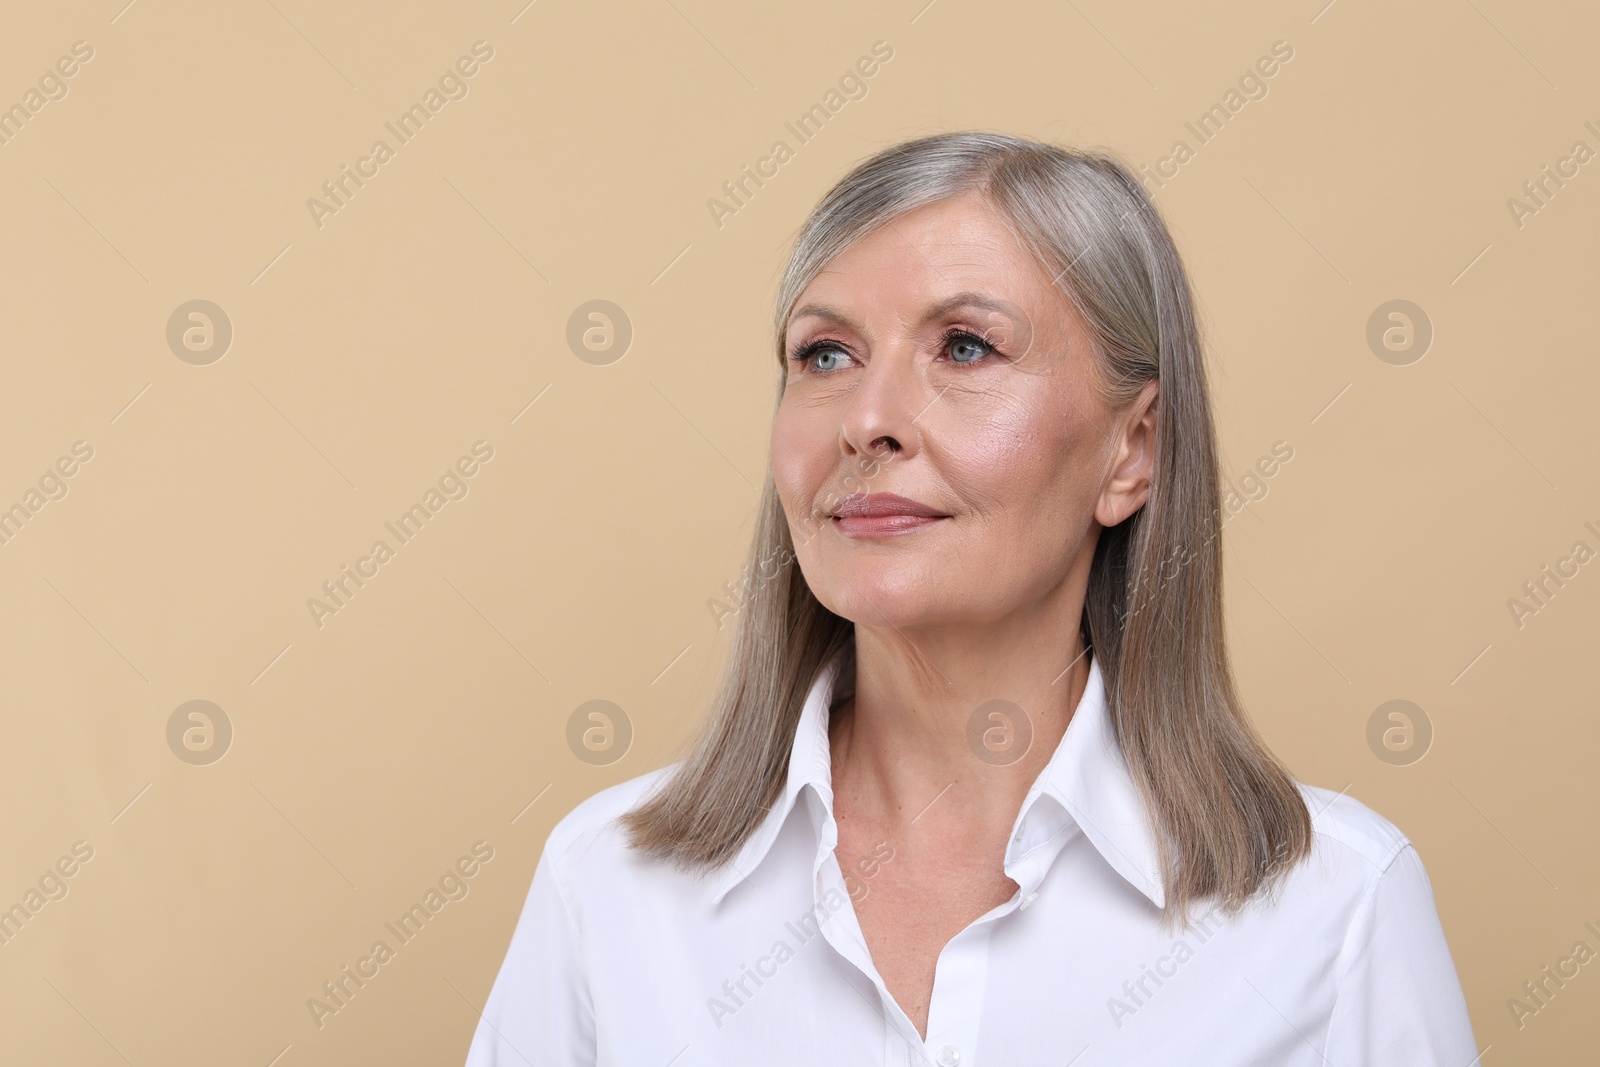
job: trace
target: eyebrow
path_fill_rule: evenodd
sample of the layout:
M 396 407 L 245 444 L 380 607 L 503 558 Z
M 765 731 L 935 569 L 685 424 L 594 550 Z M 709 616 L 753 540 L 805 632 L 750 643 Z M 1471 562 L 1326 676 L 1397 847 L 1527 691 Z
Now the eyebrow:
M 953 311 L 969 308 L 994 311 L 1014 317 L 1018 316 L 1017 308 L 1009 303 L 974 291 L 963 291 L 927 308 L 922 317 L 922 323 L 942 317 Z M 796 309 L 790 320 L 791 322 L 806 316 L 816 317 L 862 333 L 866 332 L 860 325 L 843 311 L 831 305 L 814 303 L 808 303 Z

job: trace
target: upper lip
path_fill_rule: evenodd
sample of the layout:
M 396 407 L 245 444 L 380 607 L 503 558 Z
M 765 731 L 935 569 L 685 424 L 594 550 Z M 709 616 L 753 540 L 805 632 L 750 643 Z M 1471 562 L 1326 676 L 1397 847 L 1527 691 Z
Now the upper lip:
M 833 513 L 837 517 L 870 517 L 900 515 L 931 517 L 949 517 L 943 513 L 917 501 L 891 493 L 876 493 L 872 494 L 851 494 L 844 499 Z

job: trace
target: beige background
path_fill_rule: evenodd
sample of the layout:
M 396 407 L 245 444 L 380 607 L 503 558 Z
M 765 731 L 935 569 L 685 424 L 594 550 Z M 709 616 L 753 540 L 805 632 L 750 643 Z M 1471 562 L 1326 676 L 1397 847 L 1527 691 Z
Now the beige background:
M 0 1041 L 8 1063 L 460 1063 L 551 824 L 588 794 L 668 762 L 701 712 L 728 634 L 708 605 L 738 583 L 765 461 L 775 380 L 766 322 L 785 245 L 814 201 L 854 162 L 892 141 L 970 126 L 1108 148 L 1151 168 L 1181 139 L 1195 152 L 1154 189 L 1193 274 L 1209 340 L 1226 471 L 1236 481 L 1280 440 L 1295 453 L 1225 531 L 1230 636 L 1251 713 L 1300 779 L 1352 793 L 1406 830 L 1426 862 L 1487 1064 L 1573 1063 L 1594 1058 L 1600 964 L 1591 964 L 1519 1028 L 1507 1002 L 1600 925 L 1594 664 L 1600 564 L 1587 564 L 1519 628 L 1507 602 L 1581 541 L 1600 550 L 1593 319 L 1600 167 L 1589 163 L 1519 226 L 1507 201 L 1582 142 L 1600 150 L 1600 82 L 1591 59 L 1600 19 L 1583 4 L 1531 9 L 1502 0 L 1402 4 L 933 3 L 752 5 L 710 0 L 437 4 L 107 2 L 8 6 L 0 42 L 0 106 L 18 102 L 81 39 L 94 54 L 0 151 L 4 388 L 0 392 L 0 508 L 20 504 L 79 440 L 93 453 L 0 549 L 0 658 L 5 681 L 0 908 L 19 903 L 80 840 L 94 853 L 0 950 Z M 343 1009 L 315 1024 L 307 1004 L 479 840 L 494 857 Z M 1395 298 L 1417 303 L 1435 332 L 1424 358 L 1401 367 L 1379 359 L 1365 339 L 1373 311 Z M 568 717 L 589 699 L 614 700 L 635 730 L 620 760 L 592 767 L 568 749 Z M 1367 744 L 1368 719 L 1389 699 L 1414 701 L 1435 732 L 1425 759 L 1394 766 Z M 568 317 L 594 298 L 618 304 L 635 333 L 622 359 L 594 366 L 568 348 Z M 209 366 L 180 361 L 165 339 L 169 316 L 196 298 L 223 308 L 234 338 Z M 220 706 L 234 730 L 223 759 L 194 766 L 168 748 L 168 719 L 197 698 Z M 409 144 L 384 130 L 480 39 L 494 53 Z M 785 129 L 880 40 L 894 55 L 808 144 Z M 494 453 L 409 544 L 384 530 L 481 439 Z M 1294 53 L 1207 144 L 1187 129 L 1280 40 Z M 381 538 L 395 556 L 319 628 L 306 603 Z M 781 138 L 795 155 L 720 228 L 706 203 Z M 382 137 L 395 154 L 319 228 L 306 202 Z

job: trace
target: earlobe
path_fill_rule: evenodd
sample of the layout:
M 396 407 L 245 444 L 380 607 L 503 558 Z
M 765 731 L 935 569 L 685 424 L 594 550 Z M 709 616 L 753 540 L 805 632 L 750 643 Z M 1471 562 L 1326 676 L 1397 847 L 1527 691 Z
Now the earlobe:
M 1109 528 L 1120 524 L 1135 514 L 1148 503 L 1149 493 L 1149 484 L 1146 480 L 1130 490 L 1108 490 L 1102 497 L 1095 510 L 1095 517 L 1102 527 Z
M 1158 380 L 1152 379 L 1143 389 L 1139 398 L 1139 414 L 1126 430 L 1121 445 L 1121 455 L 1112 476 L 1096 506 L 1095 517 L 1105 527 L 1118 525 L 1134 514 L 1148 502 L 1151 490 L 1156 447 Z

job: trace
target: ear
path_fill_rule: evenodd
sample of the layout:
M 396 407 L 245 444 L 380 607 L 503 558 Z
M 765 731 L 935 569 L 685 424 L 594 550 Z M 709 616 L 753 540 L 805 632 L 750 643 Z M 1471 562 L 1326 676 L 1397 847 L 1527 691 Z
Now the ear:
M 1127 407 L 1127 415 L 1121 423 L 1116 456 L 1095 509 L 1095 519 L 1104 527 L 1114 526 L 1124 521 L 1146 503 L 1149 496 L 1155 456 L 1159 379 L 1151 379 Z

